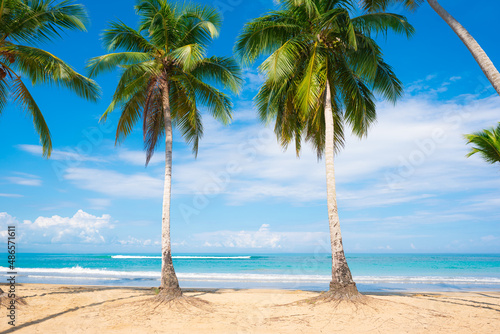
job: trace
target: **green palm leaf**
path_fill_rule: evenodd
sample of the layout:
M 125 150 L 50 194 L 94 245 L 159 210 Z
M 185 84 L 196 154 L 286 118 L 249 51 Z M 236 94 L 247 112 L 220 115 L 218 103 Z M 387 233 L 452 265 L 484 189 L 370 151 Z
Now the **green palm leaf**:
M 148 163 L 166 132 L 164 117 L 169 117 L 196 154 L 203 131 L 202 127 L 200 107 L 204 107 L 213 117 L 225 123 L 230 122 L 232 105 L 227 95 L 211 84 L 220 85 L 237 93 L 243 82 L 239 65 L 230 57 L 205 57 L 207 43 L 217 36 L 221 21 L 220 13 L 211 7 L 187 4 L 182 6 L 162 0 L 144 0 L 137 3 L 136 10 L 140 17 L 139 29 L 134 29 L 121 22 L 113 22 L 103 35 L 103 41 L 107 49 L 114 53 L 92 58 L 87 65 L 90 76 L 95 76 L 103 72 L 121 68 L 122 73 L 110 105 L 100 119 L 104 121 L 112 111 L 119 109 L 121 113 L 117 130 L 116 140 L 118 144 L 130 134 L 139 119 L 143 119 L 144 142 Z
M 467 157 L 469 157 L 477 153 L 479 153 L 483 159 L 487 162 L 492 164 L 496 163 L 500 163 L 500 122 L 497 127 L 485 130 L 464 136 L 467 140 L 467 144 L 471 144 L 474 145 Z
M 22 109 L 31 116 L 36 130 L 39 135 L 43 150 L 43 157 L 49 157 L 52 149 L 52 142 L 50 132 L 43 116 L 38 106 L 22 81 L 18 76 L 14 80 L 12 88 L 12 92 L 14 99 Z
M 42 84 L 48 84 L 68 88 L 79 96 L 91 101 L 95 101 L 99 98 L 100 90 L 97 84 L 92 80 L 78 73 L 69 65 L 54 55 L 34 46 L 40 43 L 49 41 L 60 36 L 64 30 L 78 30 L 85 31 L 85 27 L 88 22 L 87 14 L 83 6 L 68 0 L 57 2 L 50 0 L 5 0 L 1 1 L 0 22 L 0 115 L 9 101 L 8 95 L 11 94 L 20 107 L 31 115 L 43 148 L 43 156 L 49 157 L 52 149 L 52 143 L 47 125 L 34 99 L 22 81 L 21 76 L 27 77 L 33 85 Z

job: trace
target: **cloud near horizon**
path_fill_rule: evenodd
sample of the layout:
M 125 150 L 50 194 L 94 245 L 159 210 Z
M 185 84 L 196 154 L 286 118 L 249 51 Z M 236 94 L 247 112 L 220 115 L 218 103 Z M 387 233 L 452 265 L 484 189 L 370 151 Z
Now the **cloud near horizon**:
M 115 227 L 111 222 L 111 216 L 106 214 L 99 217 L 87 213 L 82 210 L 78 210 L 72 217 L 63 217 L 56 215 L 49 217 L 45 217 L 41 216 L 33 221 L 25 220 L 21 223 L 14 217 L 5 212 L 0 212 L 0 226 L 17 225 L 18 240 L 26 244 L 43 244 L 47 243 L 54 244 L 98 244 L 108 242 L 106 235 Z

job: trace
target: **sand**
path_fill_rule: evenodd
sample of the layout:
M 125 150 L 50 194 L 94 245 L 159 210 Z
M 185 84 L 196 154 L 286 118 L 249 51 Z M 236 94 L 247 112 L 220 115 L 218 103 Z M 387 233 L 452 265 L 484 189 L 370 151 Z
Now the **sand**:
M 6 315 L 0 318 L 0 331 L 7 333 L 209 333 L 430 333 L 500 333 L 500 292 L 472 292 L 397 294 L 368 294 L 363 303 L 341 302 L 312 303 L 306 300 L 319 295 L 314 292 L 275 290 L 185 290 L 185 296 L 192 297 L 173 303 L 161 305 L 151 301 L 155 291 L 145 288 L 67 286 L 32 284 L 17 285 L 17 294 L 23 296 L 27 305 L 17 308 L 15 328 L 8 325 Z M 5 290 L 6 286 L 0 285 Z

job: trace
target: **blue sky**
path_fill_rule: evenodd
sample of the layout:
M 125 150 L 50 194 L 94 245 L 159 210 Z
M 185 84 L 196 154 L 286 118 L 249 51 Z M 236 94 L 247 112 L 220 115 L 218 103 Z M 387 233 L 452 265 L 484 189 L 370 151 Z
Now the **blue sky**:
M 407 15 L 417 32 L 411 40 L 391 35 L 381 42 L 386 58 L 405 85 L 406 96 L 395 106 L 382 102 L 378 104 L 378 121 L 364 140 L 349 137 L 345 150 L 336 158 L 338 201 L 346 252 L 500 252 L 500 172 L 498 167 L 487 165 L 479 157 L 465 158 L 468 149 L 461 135 L 495 125 L 500 119 L 500 100 L 459 38 L 425 3 L 417 12 Z M 103 125 L 97 120 L 109 103 L 118 78 L 117 72 L 96 78 L 104 93 L 99 103 L 85 102 L 65 90 L 39 86 L 31 89 L 51 129 L 55 149 L 50 160 L 43 159 L 37 136 L 29 119 L 11 104 L 0 117 L 0 223 L 2 231 L 8 224 L 17 223 L 21 252 L 99 252 L 116 253 L 159 252 L 163 174 L 163 147 L 159 148 L 150 165 L 146 169 L 140 126 L 119 148 L 113 145 L 118 112 Z M 233 123 L 226 128 L 204 115 L 205 134 L 196 160 L 178 133 L 174 134 L 174 165 L 172 209 L 172 239 L 174 252 L 215 253 L 291 252 L 329 252 L 324 166 L 307 144 L 298 160 L 293 148 L 285 152 L 278 145 L 270 127 L 259 124 L 251 102 L 262 80 L 255 67 L 245 69 L 245 90 L 238 96 L 232 96 L 235 106 Z M 98 36 L 109 20 L 120 19 L 133 27 L 136 23 L 132 1 L 84 1 L 92 21 L 89 31 L 68 33 L 65 39 L 43 46 L 83 73 L 86 59 L 105 53 Z M 500 3 L 441 0 L 442 5 L 464 25 L 484 48 L 494 63 L 500 64 L 500 48 L 495 30 L 490 28 L 500 10 Z M 220 0 L 202 2 L 220 7 L 225 18 L 220 37 L 210 46 L 209 55 L 230 55 L 237 35 L 246 21 L 273 8 L 273 1 Z

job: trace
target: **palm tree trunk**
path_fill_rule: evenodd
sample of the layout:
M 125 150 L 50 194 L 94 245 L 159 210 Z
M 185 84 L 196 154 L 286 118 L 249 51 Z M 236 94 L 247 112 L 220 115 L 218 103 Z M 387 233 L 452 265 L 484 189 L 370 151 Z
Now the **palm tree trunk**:
M 161 298 L 173 299 L 182 295 L 173 265 L 171 251 L 170 228 L 170 211 L 171 189 L 172 161 L 172 139 L 173 141 L 171 114 L 169 96 L 169 88 L 168 79 L 163 79 L 161 88 L 163 99 L 165 135 L 165 174 L 162 219 L 162 262 L 160 294 Z
M 472 54 L 478 64 L 499 95 L 500 95 L 500 74 L 488 56 L 477 42 L 463 26 L 440 5 L 437 0 L 428 0 L 429 4 L 439 15 L 452 29 L 456 33 Z
M 354 282 L 344 254 L 340 225 L 337 207 L 335 178 L 334 161 L 335 150 L 334 149 L 334 121 L 332 109 L 331 93 L 328 81 L 326 86 L 325 125 L 325 160 L 326 166 L 327 198 L 330 235 L 332 254 L 332 279 L 328 294 L 337 299 L 351 299 L 359 294 L 357 290 L 355 282 Z

